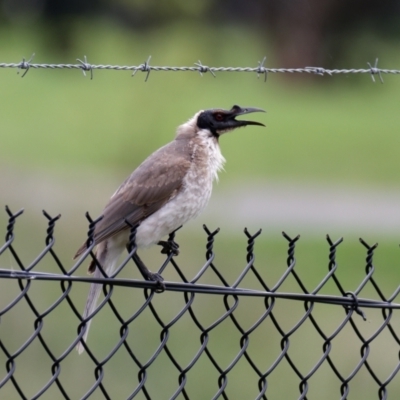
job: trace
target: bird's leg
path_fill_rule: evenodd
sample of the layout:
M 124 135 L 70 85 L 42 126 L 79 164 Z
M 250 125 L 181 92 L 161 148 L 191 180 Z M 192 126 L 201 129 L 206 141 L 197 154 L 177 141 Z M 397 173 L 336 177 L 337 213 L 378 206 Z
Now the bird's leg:
M 158 287 L 155 291 L 157 293 L 161 293 L 165 291 L 165 285 L 163 281 L 164 280 L 160 274 L 151 272 L 146 266 L 136 252 L 132 257 L 138 267 L 138 268 L 142 275 L 145 280 L 152 281 L 156 282 Z
M 177 255 L 179 254 L 179 245 L 173 240 L 169 240 L 165 241 L 159 241 L 157 244 L 161 246 L 162 246 L 161 253 L 163 254 L 167 254 L 171 253 L 176 256 Z

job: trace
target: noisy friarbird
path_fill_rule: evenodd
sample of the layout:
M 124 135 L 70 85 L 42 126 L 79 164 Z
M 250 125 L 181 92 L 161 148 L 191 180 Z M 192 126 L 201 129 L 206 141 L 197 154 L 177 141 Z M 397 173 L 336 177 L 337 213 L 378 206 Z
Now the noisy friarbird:
M 239 116 L 255 112 L 264 112 L 258 108 L 244 108 L 234 105 L 230 110 L 212 109 L 199 111 L 185 123 L 178 127 L 175 139 L 152 154 L 133 171 L 112 196 L 102 213 L 103 217 L 95 226 L 94 239 L 96 246 L 96 257 L 104 272 L 109 276 L 112 272 L 120 255 L 127 246 L 130 232 L 130 227 L 127 221 L 133 226 L 139 224 L 136 235 L 136 244 L 139 249 L 160 243 L 166 245 L 161 239 L 201 213 L 210 199 L 213 181 L 217 178 L 218 171 L 222 169 L 225 160 L 221 153 L 219 142 L 220 136 L 237 128 L 253 125 L 265 126 L 258 122 L 235 119 Z M 92 284 L 90 290 L 83 315 L 84 320 L 95 310 L 102 284 Z M 100 280 L 103 275 L 93 260 L 88 271 Z M 84 253 L 87 247 L 86 242 L 76 253 L 75 258 Z M 87 340 L 91 319 L 86 324 L 83 340 Z M 163 280 L 159 275 L 149 273 L 146 279 Z M 84 348 L 81 342 L 77 345 L 79 353 L 83 352 Z

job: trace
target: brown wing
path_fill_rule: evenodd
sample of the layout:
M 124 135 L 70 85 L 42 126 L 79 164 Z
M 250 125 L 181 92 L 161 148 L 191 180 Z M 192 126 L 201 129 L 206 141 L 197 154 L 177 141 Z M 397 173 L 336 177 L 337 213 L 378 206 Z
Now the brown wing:
M 160 149 L 147 158 L 125 181 L 111 198 L 103 212 L 103 219 L 95 226 L 94 239 L 97 244 L 128 228 L 125 219 L 134 225 L 140 222 L 158 210 L 168 201 L 175 196 L 181 187 L 183 179 L 191 165 L 191 157 L 190 144 L 179 141 L 174 141 Z M 86 243 L 84 243 L 75 255 L 75 259 L 86 250 Z

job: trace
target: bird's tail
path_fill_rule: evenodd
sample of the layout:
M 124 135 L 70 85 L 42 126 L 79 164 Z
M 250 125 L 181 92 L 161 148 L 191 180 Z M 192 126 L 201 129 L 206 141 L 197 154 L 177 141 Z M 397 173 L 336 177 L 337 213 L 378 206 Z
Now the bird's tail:
M 96 284 L 92 283 L 90 289 L 82 317 L 85 319 L 95 311 L 102 286 L 102 284 Z M 90 327 L 92 320 L 91 318 L 86 324 L 86 330 L 82 340 L 86 342 Z M 84 351 L 84 347 L 80 341 L 77 346 L 77 350 L 80 355 Z M 101 278 L 102 274 L 97 267 L 93 275 L 96 278 Z
M 115 267 L 117 261 L 121 251 L 108 251 L 106 244 L 103 242 L 98 245 L 97 254 L 97 259 L 102 267 L 105 273 L 109 276 L 111 275 Z M 85 319 L 89 317 L 96 309 L 98 299 L 103 285 L 99 284 L 91 283 L 90 289 L 82 317 Z M 86 342 L 92 320 L 92 319 L 86 322 L 85 332 L 82 339 Z M 100 270 L 96 268 L 93 274 L 94 278 L 100 279 L 104 277 L 103 276 Z M 77 345 L 77 350 L 80 355 L 84 351 L 84 347 L 81 341 Z

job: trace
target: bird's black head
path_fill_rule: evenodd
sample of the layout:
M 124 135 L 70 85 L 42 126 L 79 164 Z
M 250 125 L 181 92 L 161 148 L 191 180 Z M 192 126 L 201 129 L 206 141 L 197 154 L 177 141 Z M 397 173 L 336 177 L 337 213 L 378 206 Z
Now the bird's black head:
M 264 110 L 257 108 L 241 108 L 240 106 L 234 105 L 231 110 L 215 109 L 206 110 L 200 113 L 197 120 L 197 126 L 201 129 L 208 129 L 214 136 L 219 137 L 222 133 L 228 132 L 237 128 L 249 125 L 254 125 L 265 126 L 264 124 L 257 122 L 241 120 L 235 120 L 237 116 L 254 112 L 265 112 Z

